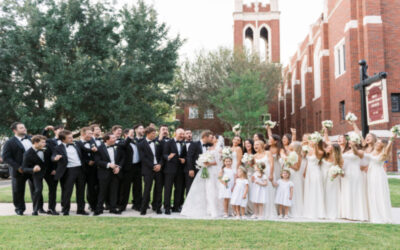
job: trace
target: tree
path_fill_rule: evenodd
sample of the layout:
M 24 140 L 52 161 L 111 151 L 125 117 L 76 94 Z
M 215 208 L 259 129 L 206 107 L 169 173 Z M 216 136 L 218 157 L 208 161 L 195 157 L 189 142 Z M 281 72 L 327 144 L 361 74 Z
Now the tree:
M 262 121 L 261 119 L 264 114 L 268 113 L 268 103 L 276 99 L 278 87 L 281 81 L 281 66 L 276 64 L 266 63 L 260 62 L 259 58 L 253 55 L 249 55 L 241 51 L 233 51 L 222 48 L 217 51 L 208 53 L 200 53 L 193 62 L 186 61 L 176 81 L 181 83 L 181 91 L 179 97 L 180 102 L 189 101 L 198 104 L 200 109 L 210 108 L 214 110 L 217 116 L 229 130 L 235 125 L 240 123 L 242 127 L 242 134 L 248 136 L 261 130 Z
M 135 123 L 162 123 L 169 113 L 169 106 L 173 104 L 176 90 L 173 86 L 174 71 L 177 67 L 178 51 L 183 41 L 178 37 L 169 39 L 167 24 L 158 22 L 156 11 L 141 0 L 131 8 L 125 7 L 117 12 L 110 5 L 103 3 L 92 4 L 90 0 L 70 0 L 66 1 L 46 0 L 6 0 L 0 4 L 0 104 L 1 109 L 0 132 L 6 131 L 11 122 L 19 120 L 25 123 L 31 132 L 38 132 L 47 124 L 54 124 L 66 119 L 68 128 L 75 129 L 93 123 L 99 123 L 108 128 L 117 123 L 126 126 L 131 126 Z

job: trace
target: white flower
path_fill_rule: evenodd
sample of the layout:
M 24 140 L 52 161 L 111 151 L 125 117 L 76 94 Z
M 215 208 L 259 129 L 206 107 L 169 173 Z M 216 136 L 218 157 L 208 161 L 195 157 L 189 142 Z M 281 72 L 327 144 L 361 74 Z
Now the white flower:
M 285 161 L 285 165 L 290 166 L 292 166 L 298 162 L 298 156 L 296 152 L 291 152 L 286 158 L 284 161 Z
M 353 142 L 357 144 L 361 144 L 361 136 L 358 134 L 354 132 L 350 132 L 348 136 L 349 140 L 349 141 Z
M 242 158 L 242 163 L 246 164 L 251 161 L 252 161 L 254 157 L 253 156 L 253 155 L 246 153 L 245 153 Z
M 306 145 L 305 145 L 303 146 L 302 147 L 302 151 L 308 153 L 310 151 L 310 147 Z
M 399 125 L 395 125 L 395 126 L 391 128 L 391 132 L 396 135 L 399 136 L 400 136 L 400 123 Z
M 309 140 L 312 142 L 314 142 L 316 144 L 323 140 L 323 138 L 319 132 L 315 132 L 309 136 Z
M 329 171 L 328 169 L 328 174 L 332 182 L 334 180 L 337 175 L 345 174 L 344 173 L 344 171 L 339 166 L 335 165 L 335 166 L 330 167 Z
M 346 116 L 345 119 L 348 121 L 353 121 L 351 122 L 357 121 L 358 118 L 357 117 L 354 113 L 349 112 Z
M 270 120 L 269 120 L 265 122 L 265 126 L 269 126 L 272 130 L 276 125 L 276 122 L 274 122 Z
M 223 159 L 228 158 L 230 157 L 231 159 L 232 155 L 232 151 L 230 147 L 224 147 L 222 150 L 222 157 Z
M 329 129 L 332 128 L 333 128 L 333 122 L 330 120 L 326 120 L 322 122 L 322 126 Z
M 214 161 L 214 159 L 213 155 L 209 152 L 204 152 L 206 153 L 201 154 L 196 162 L 196 168 L 198 169 L 202 169 L 200 168 L 206 167 L 205 163 L 210 163 Z
M 232 128 L 233 132 L 239 132 L 241 130 L 241 126 L 242 125 L 238 124 L 236 125 Z
M 231 179 L 227 176 L 225 174 L 222 178 L 222 181 L 226 183 L 228 183 L 230 180 Z

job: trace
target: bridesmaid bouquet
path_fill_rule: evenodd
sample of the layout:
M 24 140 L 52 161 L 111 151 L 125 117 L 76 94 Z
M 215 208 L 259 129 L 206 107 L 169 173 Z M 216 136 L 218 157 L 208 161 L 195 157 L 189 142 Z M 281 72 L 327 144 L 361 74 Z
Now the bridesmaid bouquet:
M 397 136 L 400 137 L 400 123 L 399 125 L 395 125 L 395 126 L 391 128 L 391 132 Z
M 246 153 L 245 153 L 242 158 L 242 163 L 245 164 L 246 167 L 249 167 L 249 162 L 250 162 L 254 159 L 253 155 Z
M 296 152 L 291 152 L 284 160 L 284 162 L 285 166 L 290 167 L 294 165 L 298 162 L 299 158 Z
M 330 120 L 326 120 L 322 122 L 322 126 L 325 128 L 329 129 L 333 128 L 333 122 Z
M 330 168 L 328 172 L 329 176 L 330 176 L 330 180 L 332 181 L 339 175 L 345 174 L 344 173 L 343 169 L 336 165 L 331 167 Z
M 302 151 L 306 153 L 308 153 L 310 151 L 310 147 L 308 145 L 304 145 L 303 147 L 302 145 Z
M 346 116 L 345 119 L 346 121 L 350 121 L 351 122 L 357 121 L 358 118 L 357 117 L 354 113 L 349 112 Z
M 361 136 L 358 134 L 354 132 L 350 132 L 348 136 L 348 140 L 351 142 L 353 142 L 357 144 L 357 145 L 360 144 L 361 144 Z
M 270 120 L 266 121 L 264 124 L 265 126 L 269 126 L 272 130 L 276 125 L 276 122 L 274 122 Z
M 226 183 L 227 184 L 230 180 L 231 179 L 227 176 L 223 176 L 222 179 L 222 181 Z M 228 188 L 228 185 L 226 185 L 226 188 Z
M 222 159 L 229 158 L 233 157 L 232 156 L 232 151 L 230 147 L 224 147 L 222 150 Z
M 210 163 L 214 161 L 214 159 L 213 155 L 209 152 L 204 152 L 206 153 L 201 154 L 196 162 L 196 168 L 200 170 L 201 170 L 201 178 L 206 179 L 210 178 L 209 177 L 209 173 L 207 167 L 205 163 Z
M 235 125 L 232 129 L 232 130 L 235 134 L 240 132 L 241 130 L 241 126 L 242 125 L 239 124 Z
M 310 141 L 316 144 L 323 140 L 323 138 L 319 132 L 316 132 L 312 133 L 309 137 L 309 141 Z

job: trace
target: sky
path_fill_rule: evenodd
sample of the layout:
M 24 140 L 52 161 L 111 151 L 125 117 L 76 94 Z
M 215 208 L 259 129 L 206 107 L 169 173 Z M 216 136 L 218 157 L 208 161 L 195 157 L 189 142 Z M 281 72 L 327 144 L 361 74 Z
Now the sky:
M 191 59 L 201 50 L 207 51 L 214 50 L 221 46 L 233 48 L 233 22 L 234 0 L 145 0 L 148 4 L 153 4 L 159 15 L 159 19 L 164 22 L 169 26 L 171 36 L 178 34 L 187 41 L 180 51 L 181 60 L 187 58 Z M 297 50 L 298 45 L 308 34 L 310 29 L 310 25 L 316 21 L 323 11 L 323 0 L 279 0 L 279 6 L 281 13 L 281 62 L 285 65 L 288 63 L 289 59 Z M 114 0 L 117 7 L 127 4 L 131 4 L 137 0 Z

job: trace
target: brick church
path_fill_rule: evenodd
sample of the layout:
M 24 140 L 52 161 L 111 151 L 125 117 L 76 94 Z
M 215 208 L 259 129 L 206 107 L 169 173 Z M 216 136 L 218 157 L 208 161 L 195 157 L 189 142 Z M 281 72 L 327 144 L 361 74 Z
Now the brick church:
M 300 135 L 321 130 L 321 120 L 332 120 L 335 124 L 331 132 L 332 140 L 353 129 L 344 119 L 347 112 L 352 112 L 361 119 L 360 92 L 354 89 L 354 85 L 360 82 L 360 72 L 359 61 L 364 58 L 369 66 L 368 72 L 369 76 L 382 71 L 389 73 L 386 81 L 387 95 L 387 105 L 389 122 L 382 124 L 370 126 L 370 131 L 380 137 L 386 138 L 390 136 L 389 128 L 400 123 L 400 32 L 400 19 L 398 15 L 400 11 L 400 1 L 390 0 L 324 0 L 324 10 L 320 17 L 310 27 L 309 33 L 304 35 L 305 39 L 298 38 L 300 43 L 297 50 L 290 59 L 288 65 L 284 65 L 284 81 L 281 87 L 277 99 L 269 104 L 269 110 L 272 120 L 277 121 L 278 125 L 275 129 L 274 133 L 283 134 L 289 132 L 291 127 L 295 127 Z M 280 13 L 277 0 L 262 1 L 252 0 L 235 0 L 234 25 L 234 42 L 235 48 L 245 47 L 260 55 L 260 60 L 273 63 L 280 63 Z M 206 129 L 210 129 L 220 134 L 224 129 L 211 110 L 207 110 L 203 114 L 199 114 L 195 104 L 188 104 L 184 105 L 184 112 L 177 115 L 182 127 L 192 129 L 197 134 Z M 389 170 L 396 171 L 400 161 L 400 142 L 397 138 L 393 151 L 393 160 L 388 165 Z M 361 123 L 359 118 L 358 124 L 361 129 Z

